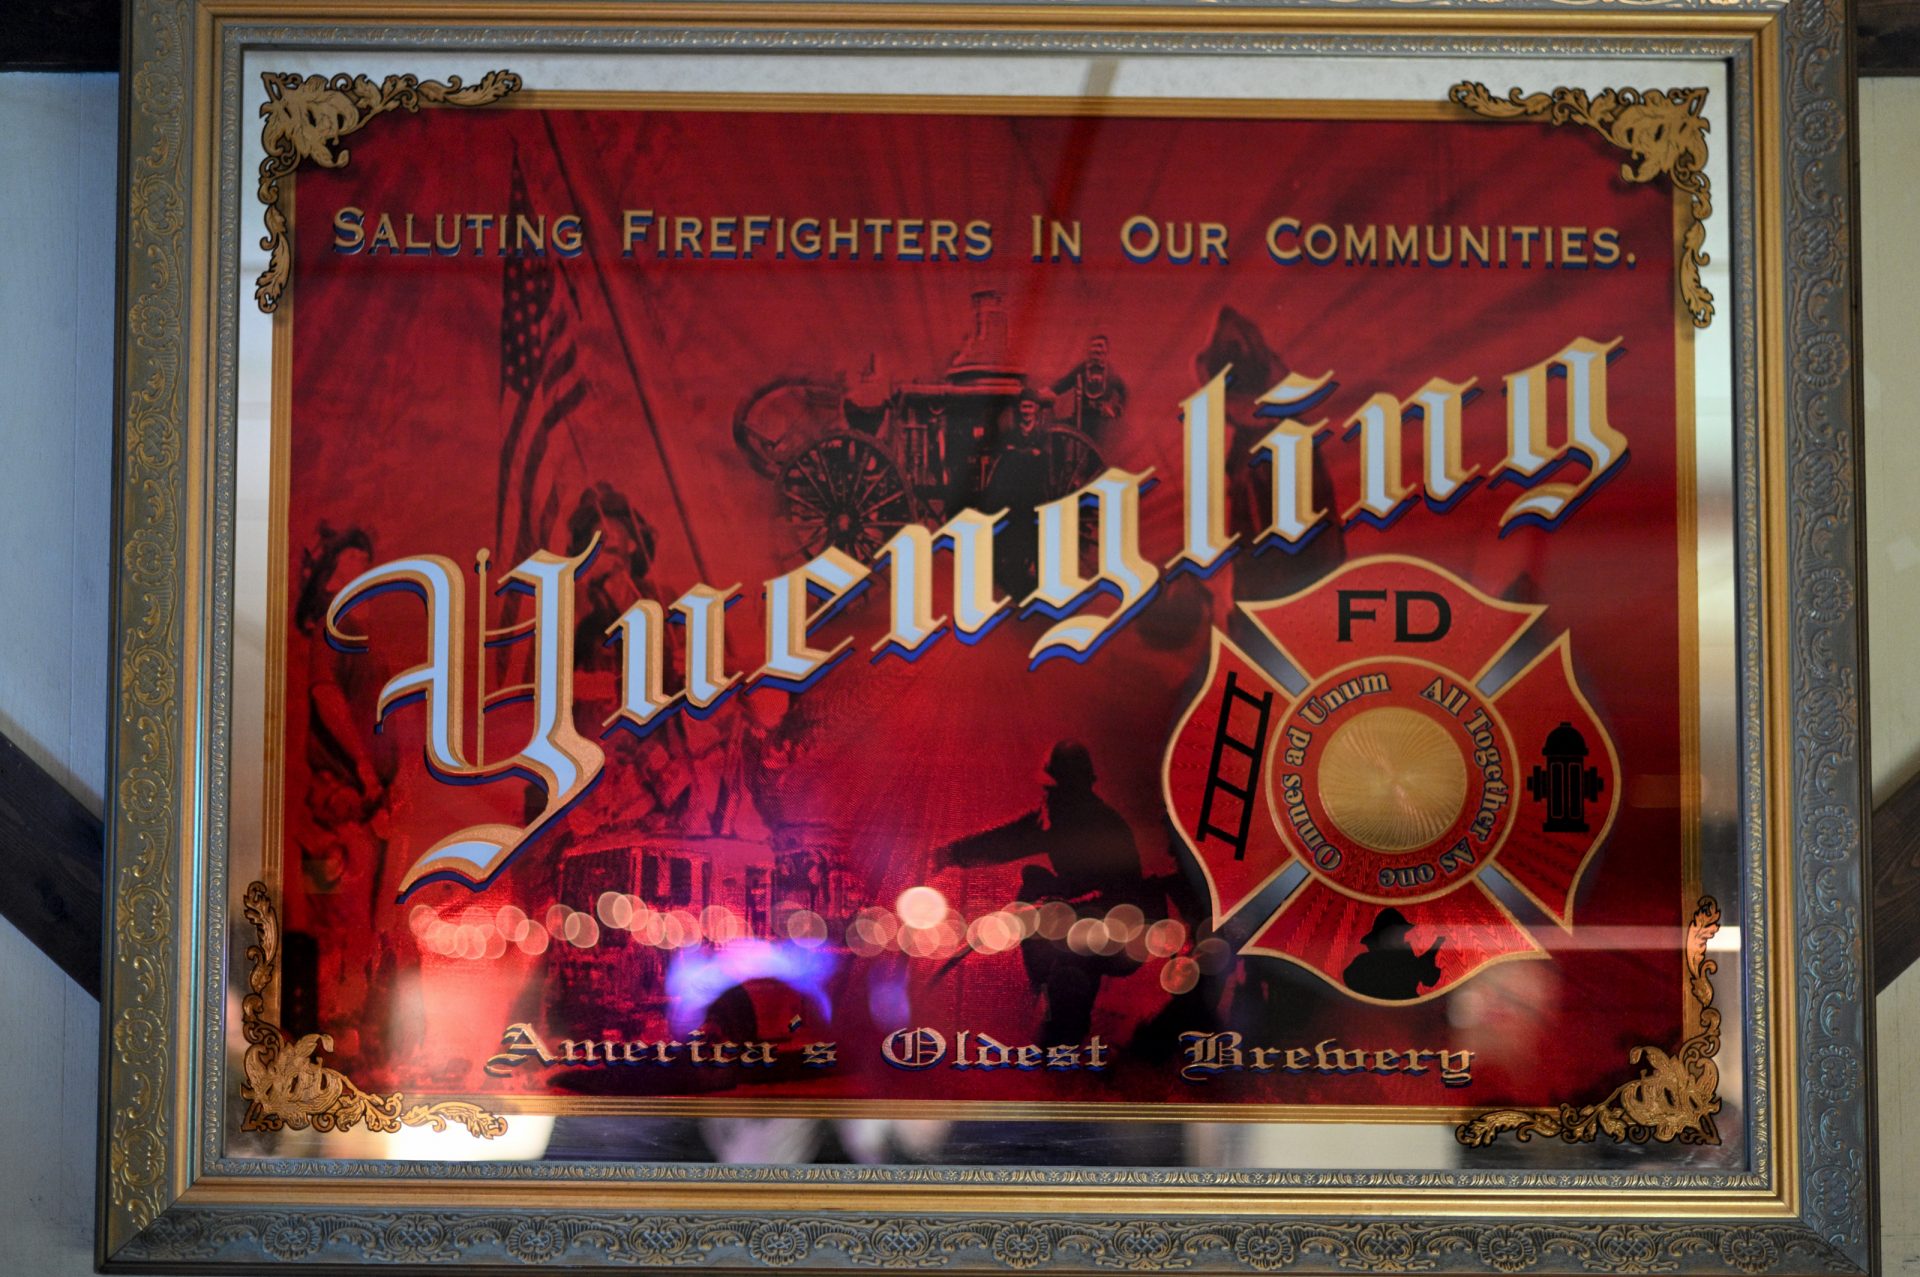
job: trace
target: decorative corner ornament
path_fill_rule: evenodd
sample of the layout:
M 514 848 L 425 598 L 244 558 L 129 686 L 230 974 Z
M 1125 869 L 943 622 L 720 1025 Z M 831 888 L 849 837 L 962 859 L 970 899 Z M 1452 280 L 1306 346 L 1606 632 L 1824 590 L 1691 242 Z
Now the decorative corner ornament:
M 492 1139 L 506 1133 L 506 1119 L 468 1101 L 446 1101 L 403 1108 L 402 1094 L 381 1095 L 364 1092 L 339 1071 L 323 1066 L 317 1052 L 332 1050 L 332 1040 L 327 1034 L 309 1034 L 294 1040 L 278 1026 L 264 1019 L 265 991 L 274 979 L 280 942 L 279 918 L 265 884 L 256 880 L 247 887 L 242 912 L 255 928 L 259 939 L 247 949 L 250 991 L 242 1005 L 244 1035 L 249 1045 L 244 1058 L 241 1095 L 250 1104 L 241 1129 L 271 1131 L 313 1129 L 327 1133 L 363 1125 L 369 1132 L 394 1133 L 404 1126 L 446 1131 L 453 1122 L 463 1125 L 475 1138 Z
M 398 108 L 417 113 L 422 104 L 472 106 L 489 105 L 522 88 L 522 77 L 510 71 L 494 69 L 469 86 L 457 74 L 444 81 L 423 81 L 412 75 L 390 75 L 376 85 L 368 76 L 341 73 L 330 77 L 268 72 L 261 75 L 268 98 L 260 107 L 264 150 L 258 190 L 267 232 L 260 245 L 269 251 L 269 266 L 256 283 L 256 300 L 262 312 L 273 313 L 290 278 L 291 252 L 287 220 L 281 199 L 281 179 L 292 174 L 304 160 L 328 168 L 344 168 L 352 153 L 335 146 L 377 116 Z
M 1712 212 L 1711 190 L 1706 174 L 1708 121 L 1702 116 L 1708 90 L 1702 87 L 1662 90 L 1608 89 L 1591 99 L 1583 90 L 1561 87 L 1546 93 L 1523 94 L 1516 86 L 1505 98 L 1496 97 L 1481 82 L 1463 81 L 1450 89 L 1449 99 L 1477 115 L 1500 120 L 1542 117 L 1555 126 L 1573 122 L 1593 129 L 1631 157 L 1620 166 L 1623 179 L 1643 184 L 1663 175 L 1689 196 L 1691 217 L 1685 231 L 1677 268 L 1682 296 L 1695 328 L 1707 328 L 1714 315 L 1713 295 L 1701 284 L 1701 270 L 1711 259 L 1703 250 L 1706 222 Z
M 1707 943 L 1719 928 L 1722 913 L 1713 897 L 1701 897 L 1690 922 L 1686 942 L 1687 980 L 1699 1031 L 1672 1054 L 1648 1045 L 1632 1049 L 1629 1061 L 1644 1066 L 1639 1076 L 1621 1085 L 1602 1102 L 1578 1108 L 1564 1103 L 1556 1109 L 1494 1109 L 1481 1114 L 1455 1128 L 1458 1142 L 1471 1147 L 1490 1146 L 1503 1132 L 1514 1131 L 1516 1140 L 1524 1143 L 1536 1135 L 1557 1137 L 1568 1143 L 1593 1142 L 1602 1132 L 1618 1143 L 1673 1142 L 1716 1145 L 1721 1143 L 1714 1117 L 1722 1108 L 1715 1057 L 1719 1049 L 1721 1013 L 1712 1006 L 1714 992 L 1710 978 L 1718 966 L 1706 956 Z

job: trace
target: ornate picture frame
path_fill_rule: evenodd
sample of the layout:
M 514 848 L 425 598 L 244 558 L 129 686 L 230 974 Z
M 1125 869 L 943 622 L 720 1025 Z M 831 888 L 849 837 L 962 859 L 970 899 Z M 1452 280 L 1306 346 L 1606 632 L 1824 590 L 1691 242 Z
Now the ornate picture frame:
M 1821 0 L 1512 0 L 1448 3 L 628 3 L 617 0 L 516 10 L 407 0 L 373 9 L 325 0 L 132 0 L 123 79 L 127 108 L 99 1261 L 105 1271 L 381 1264 L 401 1268 L 1187 1269 L 1202 1272 L 1869 1272 L 1878 1248 L 1864 886 L 1866 804 L 1856 296 L 1851 155 L 1854 89 L 1844 8 Z M 1514 209 L 1589 198 L 1652 212 L 1658 248 L 1640 272 L 1616 230 L 1505 225 L 1425 245 L 1389 226 L 1263 215 L 1246 250 L 1263 270 L 1355 282 L 1353 309 L 1326 311 L 1379 343 L 1416 330 L 1416 321 L 1366 316 L 1453 265 L 1451 278 L 1537 288 L 1532 320 L 1500 301 L 1440 349 L 1504 356 L 1506 338 L 1586 304 L 1577 286 L 1655 298 L 1634 340 L 1587 332 L 1534 366 L 1436 364 L 1419 392 L 1368 426 L 1367 407 L 1329 398 L 1359 448 L 1389 421 L 1420 422 L 1429 442 L 1381 463 L 1377 509 L 1362 454 L 1344 552 L 1287 584 L 1227 594 L 1217 570 L 1238 534 L 1203 480 L 1122 470 L 1091 401 L 1112 399 L 1105 334 L 1052 390 L 1012 373 L 1008 312 L 1067 322 L 995 280 L 977 285 L 972 324 L 941 379 L 879 364 L 808 382 L 782 367 L 740 369 L 759 388 L 714 409 L 796 546 L 756 597 L 766 601 L 764 684 L 784 697 L 827 699 L 813 688 L 839 657 L 807 644 L 920 525 L 927 563 L 1009 501 L 987 466 L 955 497 L 964 467 L 929 440 L 980 386 L 1005 399 L 977 434 L 1052 412 L 1034 465 L 1057 464 L 1059 447 L 1109 446 L 1108 464 L 1026 503 L 1080 585 L 1049 603 L 1044 543 L 1027 581 L 1047 618 L 1070 617 L 1102 582 L 1121 604 L 1080 636 L 1038 630 L 1026 672 L 1069 682 L 1096 665 L 1106 629 L 1157 623 L 1127 576 L 1141 496 L 1175 505 L 1184 488 L 1186 547 L 1171 561 L 1191 589 L 1228 600 L 1182 636 L 1197 655 L 1166 678 L 1177 712 L 1153 741 L 1144 799 L 1114 789 L 1137 760 L 1061 736 L 1042 763 L 1047 794 L 1023 838 L 1041 839 L 1069 820 L 1060 795 L 1102 784 L 1104 812 L 1153 810 L 1196 904 L 1180 910 L 1051 875 L 979 903 L 919 885 L 845 917 L 820 903 L 839 889 L 830 855 L 802 909 L 745 872 L 737 921 L 712 885 L 670 913 L 667 887 L 594 878 L 586 827 L 559 839 L 581 907 L 544 914 L 516 895 L 467 908 L 625 755 L 554 728 L 515 773 L 542 791 L 452 836 L 450 794 L 431 787 L 511 770 L 479 761 L 496 701 L 576 708 L 572 574 L 618 543 L 642 600 L 601 629 L 627 644 L 609 702 L 647 739 L 658 715 L 724 723 L 720 638 L 704 666 L 692 635 L 704 617 L 725 628 L 731 568 L 708 570 L 691 530 L 736 514 L 702 494 L 697 461 L 675 479 L 632 336 L 581 320 L 581 365 L 633 384 L 619 394 L 649 430 L 700 572 L 659 596 L 642 560 L 665 559 L 667 534 L 605 484 L 588 483 L 567 535 L 520 537 L 512 573 L 508 454 L 587 395 L 549 297 L 576 288 L 580 307 L 648 307 L 688 325 L 725 287 L 707 280 L 676 303 L 667 284 L 621 282 L 621 260 L 752 257 L 747 223 L 777 237 L 788 282 L 818 254 L 802 250 L 780 201 L 828 181 L 798 158 L 742 216 L 669 219 L 622 190 L 623 205 L 584 197 L 556 156 L 629 146 L 660 174 L 707 175 L 805 149 L 781 140 L 782 121 L 807 116 L 835 121 L 807 146 L 858 137 L 845 154 L 901 183 L 887 139 L 999 161 L 978 121 L 1011 122 L 1062 209 L 1112 175 L 1072 172 L 1060 155 L 1136 153 L 1087 137 L 1177 137 L 1226 169 L 1217 190 L 1242 191 L 1257 179 L 1312 202 L 1261 165 L 1266 148 L 1306 138 L 1336 173 L 1354 145 L 1446 162 L 1406 172 L 1435 210 L 1458 209 L 1434 171 L 1518 182 Z M 350 1042 L 341 1028 L 360 1004 L 341 990 L 394 976 L 391 936 L 340 965 L 353 925 L 327 901 L 366 847 L 378 844 L 375 912 L 398 919 L 401 944 L 451 961 L 613 963 L 603 931 L 636 952 L 719 949 L 777 926 L 771 970 L 806 995 L 805 954 L 833 947 L 943 973 L 973 954 L 1047 1006 L 1036 1045 L 898 1027 L 861 1048 L 871 1067 L 837 1091 L 808 1074 L 752 1092 L 546 1082 L 557 1066 L 617 1066 L 684 1048 L 695 1064 L 734 1064 L 669 1016 L 655 1043 L 548 1031 L 553 1001 L 480 1001 L 494 1053 L 415 1069 L 370 1030 Z M 381 545 L 319 510 L 403 507 L 461 456 L 454 426 L 423 413 L 418 432 L 443 444 L 345 462 L 329 432 L 359 419 L 348 383 L 406 384 L 404 363 L 462 359 L 442 330 L 500 370 L 500 503 L 482 521 L 500 558 L 468 543 Z M 1472 1050 L 1349 1048 L 1310 1017 L 1259 1046 L 1241 1029 L 1169 1028 L 1162 1070 L 1138 1081 L 1108 1062 L 1090 1009 L 1073 1026 L 1054 971 L 1179 1000 L 1259 960 L 1247 997 L 1335 995 L 1346 1022 L 1449 1027 L 1482 1044 L 1537 1020 L 1540 1076 L 1475 1083 Z M 1235 412 L 1228 366 L 1265 367 L 1264 563 L 1310 563 L 1323 504 L 1316 424 L 1300 418 L 1364 367 L 1316 378 L 1207 292 L 1197 381 L 1157 410 L 1176 456 L 1204 469 L 1210 454 L 1203 421 Z M 347 732 L 322 693 L 387 620 L 361 602 L 388 591 L 446 604 L 456 621 L 433 695 L 459 703 L 461 668 L 477 671 L 470 766 L 458 708 L 405 813 L 374 796 L 406 785 L 366 747 L 332 744 Z M 1668 616 L 1537 625 L 1559 609 L 1540 557 L 1498 579 L 1406 541 L 1367 543 L 1415 507 L 1423 519 L 1483 507 L 1475 537 L 1516 557 L 1530 529 L 1569 527 L 1591 492 L 1624 475 L 1603 499 L 1646 525 L 1646 543 L 1597 536 L 1580 553 L 1625 609 L 1641 609 L 1634 582 L 1657 559 Z M 1467 724 L 1469 773 L 1422 762 L 1435 712 L 1408 702 L 1369 721 L 1384 738 L 1275 736 L 1417 667 L 1420 694 Z M 1660 981 L 1625 1000 L 1640 1018 L 1557 1048 L 1579 1019 L 1578 984 L 1532 984 L 1480 971 L 1578 966 L 1582 953 L 1636 954 Z M 510 196 L 451 239 L 363 201 L 489 156 Z M 1412 849 L 1431 846 L 1443 875 L 1466 847 L 1504 858 L 1479 914 L 1451 914 L 1448 955 L 1420 909 L 1441 895 Z M 862 265 L 957 275 L 994 257 L 966 215 L 909 250 L 905 220 Z M 1630 349 L 1674 409 L 1676 443 L 1607 422 L 1607 369 Z M 873 667 L 924 674 L 937 608 L 915 613 L 909 586 L 871 616 Z M 1121 227 L 1113 279 L 1133 264 L 1207 269 L 1206 222 Z M 744 1056 L 843 1067 L 807 1015 L 749 1009 Z M 1652 746 L 1605 637 L 1639 627 L 1679 636 L 1645 669 L 1644 703 L 1679 707 Z M 500 314 L 415 311 L 440 260 L 485 259 Z M 1082 265 L 1079 222 L 1012 227 L 998 247 L 1007 271 Z M 836 513 L 832 475 L 903 476 L 900 517 L 878 516 L 871 545 Z M 1388 799 L 1325 782 L 1303 798 L 1287 768 L 1349 772 L 1371 750 L 1405 762 L 1393 798 L 1412 814 L 1383 826 Z M 507 251 L 546 187 L 576 208 L 621 208 L 624 220 L 542 229 L 530 253 Z M 1459 451 L 1461 412 L 1504 413 L 1511 485 Z M 987 843 L 1010 826 L 931 837 L 944 872 L 1031 855 Z M 1338 946 L 1307 937 L 1286 900 L 1359 899 Z M 1359 626 L 1392 622 L 1418 658 L 1381 648 L 1365 670 L 1340 647 Z M 560 644 L 551 675 L 531 658 L 523 687 L 493 649 L 533 635 Z M 424 688 L 368 682 L 366 736 Z M 770 426 L 824 410 L 834 427 L 812 454 Z M 772 806 L 743 768 L 769 769 L 775 725 L 724 781 Z M 489 621 L 487 589 L 461 593 L 463 572 L 533 602 Z M 1546 428 L 1512 405 L 1530 395 L 1572 433 L 1548 461 Z M 834 347 L 829 302 L 785 325 Z M 1253 1089 L 1366 1074 L 1371 1091 Z M 589 119 L 569 143 L 507 119 Z M 648 618 L 686 653 L 647 666 Z M 955 568 L 952 633 L 975 648 Z M 1235 703 L 1259 707 L 1256 734 L 1235 743 Z M 799 613 L 785 633 L 772 617 L 783 580 Z M 639 119 L 667 119 L 669 141 L 636 143 Z M 381 515 L 411 537 L 450 524 Z M 1042 938 L 1077 957 L 1032 966 Z M 1298 865 L 1259 861 L 1265 845 L 1293 847 Z M 913 891 L 939 902 L 923 927 L 909 908 Z M 581 235 L 625 238 L 603 260 Z M 534 519 L 569 526 L 559 495 Z M 671 351 L 682 364 L 745 357 Z M 1252 761 L 1225 782 L 1224 752 Z M 1302 618 L 1326 620 L 1318 651 Z

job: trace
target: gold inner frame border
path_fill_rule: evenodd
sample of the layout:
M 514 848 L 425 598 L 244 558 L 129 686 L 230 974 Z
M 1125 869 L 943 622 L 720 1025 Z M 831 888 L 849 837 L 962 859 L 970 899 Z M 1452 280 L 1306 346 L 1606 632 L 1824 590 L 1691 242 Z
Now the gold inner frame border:
M 953 113 L 1158 118 L 1331 119 L 1474 122 L 1456 102 L 1143 98 L 1118 99 L 967 95 L 679 93 L 613 90 L 524 90 L 517 75 L 499 70 L 480 83 L 510 85 L 497 95 L 461 103 L 457 76 L 444 85 L 411 77 L 388 77 L 401 90 L 428 89 L 420 108 L 484 104 L 507 109 L 790 111 L 932 114 Z M 500 1112 L 563 1115 L 668 1115 L 922 1118 L 948 1116 L 961 1106 L 969 1119 L 1175 1121 L 1459 1122 L 1462 1133 L 1485 1112 L 1477 1106 L 1251 1104 L 1235 1106 L 962 1101 L 949 1103 L 898 1101 L 530 1096 L 516 1093 L 485 1097 Z M 1684 297 L 1676 291 L 1675 336 L 1679 526 L 1682 723 L 1682 918 L 1699 894 L 1698 726 L 1696 601 L 1688 588 L 1698 551 L 1694 516 L 1692 318 Z M 287 441 L 294 297 L 292 264 L 276 296 L 273 311 L 272 443 L 267 672 L 286 668 Z M 263 876 L 276 895 L 283 884 L 285 680 L 269 677 Z M 289 245 L 294 224 L 297 165 L 269 201 L 264 179 L 260 194 L 270 213 L 281 210 Z M 1681 998 L 1684 1036 L 1696 1037 L 1701 1002 L 1683 978 Z M 1684 190 L 1673 188 L 1676 247 L 1684 246 L 1692 219 Z M 265 995 L 267 1013 L 277 1017 L 280 990 L 276 978 Z M 316 135 L 304 145 L 330 146 L 345 134 Z M 371 85 L 367 78 L 338 75 L 330 83 Z M 437 1103 L 460 1102 L 464 1097 L 451 1093 L 426 1097 Z

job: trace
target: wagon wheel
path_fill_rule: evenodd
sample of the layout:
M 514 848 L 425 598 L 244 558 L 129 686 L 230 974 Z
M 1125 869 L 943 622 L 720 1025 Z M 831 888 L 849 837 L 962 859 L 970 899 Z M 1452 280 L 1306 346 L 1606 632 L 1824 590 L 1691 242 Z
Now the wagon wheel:
M 845 392 L 839 383 L 791 373 L 766 382 L 742 399 L 732 418 L 733 439 L 756 473 L 770 480 L 780 474 L 784 456 L 822 436 L 847 429 L 842 406 Z
M 1041 441 L 1046 463 L 1046 495 L 1048 500 L 1055 500 L 1085 486 L 1105 470 L 1107 465 L 1096 444 L 1086 435 L 1069 427 L 1049 427 L 1042 433 Z M 1079 544 L 1082 571 L 1091 573 L 1098 568 L 1098 515 L 1094 508 L 1083 505 L 1079 519 Z
M 868 561 L 901 528 L 918 520 L 919 512 L 911 490 L 897 464 L 870 436 L 843 430 L 820 439 L 790 457 L 779 472 L 778 485 L 784 514 L 809 558 L 831 546 L 862 562 Z
M 1108 467 L 1096 444 L 1086 435 L 1069 427 L 1048 427 L 1040 437 L 1046 461 L 1047 500 L 1055 500 L 1089 483 Z

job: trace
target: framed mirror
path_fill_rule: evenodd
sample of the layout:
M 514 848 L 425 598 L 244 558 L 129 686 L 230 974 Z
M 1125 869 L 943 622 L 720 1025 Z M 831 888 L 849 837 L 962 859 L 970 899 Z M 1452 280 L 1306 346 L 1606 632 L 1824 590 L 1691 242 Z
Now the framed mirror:
M 1818 3 L 1522 5 L 345 5 L 136 0 L 131 18 L 118 606 L 101 1250 L 110 1270 L 225 1264 L 1366 1271 L 1865 1272 L 1874 1243 L 1861 884 L 1863 807 L 1847 54 L 1840 8 Z

